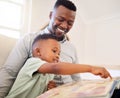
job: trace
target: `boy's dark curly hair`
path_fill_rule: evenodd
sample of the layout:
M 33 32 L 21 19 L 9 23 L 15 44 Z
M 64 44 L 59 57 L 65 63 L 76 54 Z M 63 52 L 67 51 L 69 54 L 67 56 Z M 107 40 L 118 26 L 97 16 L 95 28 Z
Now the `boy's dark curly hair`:
M 58 38 L 54 35 L 49 33 L 47 34 L 41 34 L 36 37 L 33 42 L 32 45 L 35 45 L 33 44 L 39 40 L 42 40 L 53 39 L 58 41 Z

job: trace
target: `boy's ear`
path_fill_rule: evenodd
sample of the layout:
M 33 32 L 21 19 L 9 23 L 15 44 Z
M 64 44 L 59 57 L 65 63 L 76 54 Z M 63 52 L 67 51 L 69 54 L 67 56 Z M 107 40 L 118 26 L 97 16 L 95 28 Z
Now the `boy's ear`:
M 35 53 L 37 56 L 41 56 L 40 49 L 41 48 L 35 48 Z

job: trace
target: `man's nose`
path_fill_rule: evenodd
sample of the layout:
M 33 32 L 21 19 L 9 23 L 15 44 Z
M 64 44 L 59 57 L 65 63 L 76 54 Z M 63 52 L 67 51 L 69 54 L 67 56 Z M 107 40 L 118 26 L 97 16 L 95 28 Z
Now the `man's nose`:
M 68 24 L 67 21 L 63 21 L 61 25 L 61 26 L 63 29 L 67 29 L 68 28 Z

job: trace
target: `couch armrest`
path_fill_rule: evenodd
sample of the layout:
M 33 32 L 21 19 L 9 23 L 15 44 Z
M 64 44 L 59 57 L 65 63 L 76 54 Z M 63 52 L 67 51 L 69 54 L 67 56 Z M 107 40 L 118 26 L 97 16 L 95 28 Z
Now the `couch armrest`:
M 0 35 L 0 68 L 5 62 L 5 61 L 7 58 L 10 52 L 14 46 L 17 40 L 17 39 L 5 36 L 6 35 Z

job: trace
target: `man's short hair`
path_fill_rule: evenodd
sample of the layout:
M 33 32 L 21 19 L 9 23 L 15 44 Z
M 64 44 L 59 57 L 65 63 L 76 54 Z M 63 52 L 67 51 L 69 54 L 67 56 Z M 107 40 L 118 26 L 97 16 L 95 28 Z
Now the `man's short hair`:
M 57 8 L 61 5 L 71 10 L 76 11 L 77 9 L 75 5 L 72 1 L 68 0 L 57 0 L 54 6 L 54 8 Z
M 54 35 L 49 33 L 47 34 L 41 34 L 36 37 L 33 42 L 32 45 L 33 46 L 35 42 L 40 41 L 38 40 L 42 40 L 53 39 L 57 41 L 58 41 L 58 38 Z

